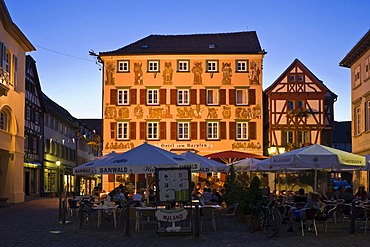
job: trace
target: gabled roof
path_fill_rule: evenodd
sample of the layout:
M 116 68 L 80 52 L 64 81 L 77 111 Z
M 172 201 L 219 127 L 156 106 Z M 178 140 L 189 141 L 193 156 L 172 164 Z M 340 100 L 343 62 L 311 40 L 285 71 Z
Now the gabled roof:
M 31 55 L 26 55 L 26 77 L 28 76 L 27 73 L 28 69 L 32 69 L 33 73 L 34 81 L 38 95 L 39 102 L 42 109 L 45 110 L 45 109 L 42 92 L 41 88 L 41 84 L 39 78 L 37 69 L 36 65 L 36 62 Z
M 370 28 L 367 33 L 364 36 L 351 50 L 342 60 L 339 64 L 340 66 L 349 68 L 363 55 L 370 49 Z
M 46 94 L 42 93 L 45 107 L 46 112 L 52 114 L 60 119 L 62 119 L 67 122 L 73 126 L 77 127 L 76 120 L 76 118 L 75 118 L 65 109 L 49 98 Z
M 262 50 L 256 33 L 255 31 L 251 31 L 247 32 L 222 33 L 210 34 L 200 34 L 178 35 L 150 35 L 133 43 L 114 51 L 100 52 L 100 56 L 109 55 L 125 55 L 148 54 L 265 54 L 266 52 Z
M 269 87 L 264 90 L 265 93 L 268 93 L 274 89 L 293 68 L 298 66 L 300 68 L 309 76 L 310 76 L 312 80 L 317 82 L 320 87 L 324 90 L 327 90 L 331 95 L 331 97 L 337 98 L 337 96 L 335 93 L 331 92 L 331 90 L 324 85 L 323 81 L 316 77 L 316 75 L 311 72 L 300 60 L 296 58 L 288 67 Z
M 10 15 L 5 4 L 4 0 L 0 0 L 0 19 L 4 27 L 4 29 L 8 32 L 10 36 L 12 36 L 15 41 L 27 52 L 33 51 L 37 50 L 35 48 L 27 38 L 12 20 Z

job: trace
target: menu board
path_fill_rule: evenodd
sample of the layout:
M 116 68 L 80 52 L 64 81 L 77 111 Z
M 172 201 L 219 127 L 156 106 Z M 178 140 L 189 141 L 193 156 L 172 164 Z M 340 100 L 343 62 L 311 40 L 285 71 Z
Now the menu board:
M 190 189 L 191 177 L 191 169 L 188 167 L 184 168 L 156 168 L 157 198 L 157 202 L 187 202 L 191 201 L 191 193 Z

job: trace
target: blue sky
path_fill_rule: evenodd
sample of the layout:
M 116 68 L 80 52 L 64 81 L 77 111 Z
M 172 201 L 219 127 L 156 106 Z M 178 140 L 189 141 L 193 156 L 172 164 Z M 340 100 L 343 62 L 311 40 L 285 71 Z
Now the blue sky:
M 36 47 L 37 51 L 30 53 L 36 61 L 42 89 L 47 95 L 77 118 L 102 118 L 101 87 L 102 74 L 94 60 L 88 55 L 89 49 L 98 52 L 114 50 L 134 42 L 151 34 L 176 34 L 215 33 L 245 31 L 256 31 L 262 47 L 268 52 L 264 59 L 263 82 L 264 89 L 271 85 L 296 58 L 302 62 L 332 91 L 339 96 L 335 105 L 335 121 L 351 120 L 350 70 L 337 65 L 370 28 L 370 1 L 360 0 L 312 0 L 308 1 L 290 0 L 263 0 L 253 1 L 245 0 L 225 1 L 191 0 L 183 1 L 145 0 L 137 1 L 115 0 L 104 1 L 92 0 L 33 0 L 4 0 L 7 6 L 13 21 Z

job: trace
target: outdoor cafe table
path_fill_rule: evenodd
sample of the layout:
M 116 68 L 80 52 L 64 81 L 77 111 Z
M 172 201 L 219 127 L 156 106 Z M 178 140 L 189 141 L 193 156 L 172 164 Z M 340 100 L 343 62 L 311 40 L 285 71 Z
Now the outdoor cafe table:
M 117 216 L 117 211 L 118 205 L 112 204 L 105 204 L 103 205 L 94 206 L 92 207 L 94 210 L 98 210 L 98 220 L 97 227 L 99 228 L 101 224 L 102 215 L 104 211 L 112 211 L 114 222 L 114 227 L 117 227 L 117 219 L 116 214 Z
M 154 216 L 154 212 L 158 209 L 163 209 L 166 207 L 164 206 L 158 206 L 156 207 L 135 207 L 136 209 L 136 213 L 135 230 L 138 231 L 139 231 L 140 220 L 143 213 L 146 212 L 152 212 Z

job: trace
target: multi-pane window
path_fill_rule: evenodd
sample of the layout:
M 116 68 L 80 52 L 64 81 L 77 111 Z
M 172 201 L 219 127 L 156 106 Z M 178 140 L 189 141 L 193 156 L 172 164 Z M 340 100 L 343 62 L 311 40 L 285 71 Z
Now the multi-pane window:
M 289 76 L 288 79 L 289 77 L 289 82 L 295 82 L 295 75 L 289 75 Z
M 304 108 L 304 102 L 302 101 L 297 101 L 297 107 L 300 108 Z
M 150 140 L 155 140 L 159 139 L 159 123 L 157 122 L 148 122 L 147 125 L 147 139 Z
M 298 74 L 297 77 L 298 82 L 303 82 L 303 74 Z
M 287 107 L 289 111 L 290 110 L 294 109 L 294 101 L 288 101 Z
M 359 85 L 361 81 L 360 80 L 360 79 L 360 65 L 356 67 L 354 71 L 354 87 L 360 86 Z
M 178 63 L 178 71 L 181 72 L 188 72 L 189 70 L 189 61 L 179 60 Z
M 129 105 L 129 89 L 118 89 L 117 92 L 117 104 L 120 105 Z
M 216 61 L 207 61 L 207 66 L 206 68 L 207 72 L 217 72 L 218 70 L 218 62 Z
M 365 131 L 370 131 L 370 100 L 369 100 L 365 102 L 365 117 L 364 115 L 365 121 Z
M 129 72 L 129 61 L 118 61 L 118 67 L 117 65 L 118 72 Z
M 370 77 L 370 56 L 366 58 L 365 61 L 365 67 L 364 65 L 365 71 L 365 77 L 366 79 Z
M 219 103 L 219 89 L 207 89 L 206 93 L 207 99 L 206 98 L 207 105 L 218 105 Z
M 289 143 L 293 143 L 294 138 L 294 134 L 293 131 L 283 131 L 282 133 L 283 137 L 282 135 L 283 139 L 282 137 L 283 141 L 283 145 L 285 145 Z
M 245 89 L 236 89 L 236 105 L 248 105 L 249 101 L 248 100 L 248 88 L 243 88 Z
M 247 140 L 249 137 L 249 129 L 248 122 L 240 122 L 236 123 L 236 139 L 239 140 Z
M 246 60 L 244 61 L 237 61 L 236 64 L 236 71 L 239 72 L 247 72 L 248 70 L 248 61 Z
M 178 135 L 178 139 L 181 140 L 186 140 L 190 139 L 190 133 L 189 135 L 190 127 L 190 123 L 188 122 L 179 122 L 178 125 L 178 129 L 177 131 Z
M 309 132 L 307 131 L 298 131 L 298 143 L 304 143 L 302 144 L 309 143 L 310 143 Z
M 127 122 L 117 122 L 117 139 L 120 140 L 127 140 L 129 137 L 129 123 Z
M 159 72 L 159 61 L 148 61 L 148 72 Z
M 147 92 L 147 104 L 150 105 L 158 105 L 159 103 L 159 89 L 148 89 Z
M 26 119 L 29 120 L 30 120 L 31 116 L 31 111 L 29 106 L 27 106 L 26 109 Z
M 0 129 L 6 131 L 8 131 L 9 126 L 7 125 L 9 125 L 8 121 L 9 121 L 7 113 L 6 113 L 3 111 L 1 111 L 0 114 Z
M 177 92 L 177 101 L 178 105 L 189 105 L 190 100 L 189 99 L 189 89 L 178 89 Z
M 207 122 L 207 139 L 210 140 L 215 140 L 219 139 L 219 133 L 218 129 L 219 123 L 217 122 Z
M 359 106 L 354 109 L 354 133 L 355 135 L 359 135 L 361 132 L 361 110 Z

